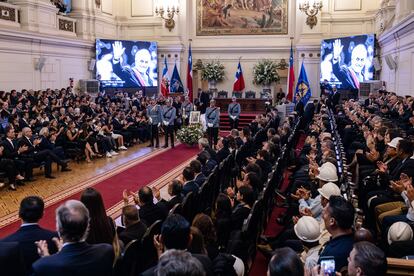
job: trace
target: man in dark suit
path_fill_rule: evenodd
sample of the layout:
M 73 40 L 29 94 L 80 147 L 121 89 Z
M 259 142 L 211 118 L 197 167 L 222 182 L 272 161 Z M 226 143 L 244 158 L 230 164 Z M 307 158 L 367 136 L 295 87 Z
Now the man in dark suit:
M 141 240 L 147 229 L 146 225 L 140 221 L 138 210 L 136 206 L 132 205 L 127 205 L 122 210 L 122 217 L 125 228 L 119 235 L 119 239 L 123 242 L 125 246 L 130 242 L 134 240 Z
M 156 236 L 154 244 L 156 247 L 159 256 L 161 256 L 163 252 L 167 251 L 171 249 L 181 250 L 185 251 L 189 247 L 191 242 L 190 229 L 190 223 L 183 217 L 181 215 L 173 214 L 168 217 L 163 224 L 161 230 L 161 235 Z M 191 254 L 191 256 L 197 259 L 202 265 L 206 275 L 208 276 L 213 275 L 212 266 L 211 260 L 205 255 L 197 254 Z M 142 275 L 145 276 L 157 275 L 157 266 L 155 266 L 143 272 Z
M 294 108 L 294 109 L 297 113 L 299 118 L 301 116 L 302 116 L 304 112 L 304 105 L 302 101 L 300 100 L 302 99 L 300 95 L 298 94 L 296 94 L 296 104 Z
M 144 186 L 139 190 L 138 195 L 138 202 L 140 207 L 139 214 L 140 219 L 145 223 L 147 227 L 151 226 L 155 221 L 160 220 L 164 220 L 168 214 L 166 209 L 164 205 L 160 203 L 154 204 L 154 197 L 151 188 Z
M 24 112 L 22 117 L 19 120 L 19 129 L 22 129 L 26 127 L 30 127 L 30 123 L 29 121 L 30 119 L 29 114 L 28 112 Z
M 208 152 L 204 151 L 202 151 L 197 155 L 197 159 L 202 165 L 202 173 L 206 176 L 208 177 L 212 172 L 217 165 L 218 163 L 214 160 L 213 160 Z
M 315 99 L 313 102 L 309 102 L 306 106 L 304 110 L 304 122 L 307 126 L 310 123 L 313 118 L 315 112 L 315 108 L 318 103 L 318 100 Z
M 89 213 L 86 207 L 80 201 L 74 200 L 68 200 L 58 208 L 56 212 L 57 224 L 57 229 L 62 240 L 63 244 L 58 242 L 60 250 L 57 254 L 50 255 L 48 249 L 44 240 L 37 242 L 39 252 L 42 257 L 33 264 L 33 276 L 51 275 L 68 276 L 84 276 L 95 275 L 108 276 L 112 275 L 112 267 L 114 259 L 114 251 L 111 245 L 107 244 L 102 244 L 90 245 L 85 242 L 89 225 Z
M 19 146 L 15 138 L 15 131 L 13 127 L 9 126 L 5 129 L 6 136 L 2 143 L 4 148 L 3 155 L 4 158 L 11 159 L 15 162 L 16 167 L 20 174 L 25 174 L 25 181 L 31 181 L 32 179 L 33 160 L 29 158 L 24 158 L 26 157 L 22 154 L 28 150 L 28 146 L 25 145 Z
M 39 146 L 42 140 L 38 138 L 32 141 L 32 130 L 29 128 L 24 128 L 22 131 L 22 136 L 19 142 L 19 147 L 26 146 L 28 149 L 23 154 L 25 157 L 33 159 L 35 163 L 40 163 L 45 162 L 45 178 L 56 178 L 51 175 L 52 171 L 52 161 L 57 163 L 62 167 L 61 172 L 70 171 L 66 162 L 64 162 L 54 153 L 50 150 L 40 150 Z
M 30 196 L 23 199 L 20 204 L 19 216 L 22 221 L 20 228 L 14 233 L 1 240 L 3 242 L 18 242 L 23 255 L 26 266 L 26 271 L 31 273 L 31 266 L 39 257 L 37 250 L 36 241 L 43 240 L 47 241 L 47 245 L 51 253 L 55 253 L 57 249 L 55 245 L 52 241 L 53 238 L 57 238 L 58 236 L 56 232 L 47 230 L 40 227 L 38 223 L 43 216 L 44 208 L 44 202 L 40 197 L 34 196 Z
M 218 142 L 217 144 L 218 152 L 217 150 L 217 155 L 218 163 L 220 163 L 225 159 L 227 158 L 230 153 L 229 146 L 229 139 L 225 137 L 221 137 Z
M 183 185 L 181 181 L 177 179 L 173 179 L 168 186 L 168 193 L 171 197 L 169 201 L 163 200 L 162 201 L 168 210 L 170 210 L 177 204 L 181 203 L 183 199 L 182 193 L 183 187 Z
M 0 260 L 1 274 L 4 275 L 22 276 L 27 275 L 26 270 L 25 271 L 26 266 L 24 262 L 24 259 L 18 242 L 4 242 L 0 241 Z
M 124 124 L 122 121 L 120 112 L 115 112 L 114 115 L 114 117 L 111 122 L 113 126 L 114 133 L 122 135 L 127 143 L 130 143 L 132 138 L 132 134 L 128 129 L 128 128 L 131 124 L 132 123 Z
M 371 92 L 370 92 L 367 99 L 364 102 L 364 106 L 366 107 L 371 106 L 375 104 L 375 95 Z
M 183 190 L 182 192 L 184 196 L 191 192 L 193 192 L 193 194 L 197 193 L 199 191 L 199 187 L 194 180 L 194 171 L 188 166 L 189 167 L 185 167 L 182 173 L 183 179 L 184 181 Z
M 199 149 L 203 152 L 207 152 L 210 156 L 210 158 L 215 160 L 216 162 L 217 160 L 217 155 L 215 151 L 211 148 L 209 142 L 207 138 L 202 138 L 198 140 Z
M 189 166 L 191 167 L 194 172 L 195 176 L 194 180 L 199 187 L 201 188 L 207 178 L 202 172 L 202 165 L 199 160 L 194 160 L 192 161 L 191 161 Z
M 203 91 L 200 89 L 198 90 L 199 94 L 198 93 L 199 97 L 200 110 L 201 114 L 205 114 L 206 110 L 206 109 L 209 105 L 210 99 L 210 94 L 207 92 Z

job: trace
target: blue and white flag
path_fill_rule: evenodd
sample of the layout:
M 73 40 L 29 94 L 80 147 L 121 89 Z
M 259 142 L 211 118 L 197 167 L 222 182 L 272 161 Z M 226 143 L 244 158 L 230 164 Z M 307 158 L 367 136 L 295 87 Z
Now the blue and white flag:
M 311 96 L 312 95 L 310 85 L 307 76 L 305 68 L 303 62 L 302 65 L 301 69 L 296 88 L 296 91 L 295 96 L 299 94 L 304 105 L 306 105 Z M 294 97 L 293 102 L 296 103 L 296 97 Z
M 173 93 L 184 92 L 184 87 L 179 74 L 176 64 L 175 63 L 174 68 L 170 83 L 170 92 Z

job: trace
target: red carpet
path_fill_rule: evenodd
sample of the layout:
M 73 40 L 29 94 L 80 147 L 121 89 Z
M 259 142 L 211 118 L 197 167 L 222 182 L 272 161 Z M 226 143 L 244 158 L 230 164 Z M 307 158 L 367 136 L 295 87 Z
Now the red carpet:
M 122 200 L 122 191 L 125 189 L 136 191 L 141 187 L 146 185 L 167 173 L 196 154 L 199 151 L 197 147 L 190 147 L 182 144 L 174 148 L 157 155 L 149 159 L 98 183 L 93 187 L 101 192 L 104 200 L 105 206 L 108 209 Z M 64 199 L 46 208 L 44 216 L 41 221 L 41 226 L 50 229 L 55 229 L 55 209 L 64 201 L 68 199 L 80 199 L 81 192 Z M 14 232 L 19 226 L 21 222 L 16 222 L 0 229 L 0 238 Z

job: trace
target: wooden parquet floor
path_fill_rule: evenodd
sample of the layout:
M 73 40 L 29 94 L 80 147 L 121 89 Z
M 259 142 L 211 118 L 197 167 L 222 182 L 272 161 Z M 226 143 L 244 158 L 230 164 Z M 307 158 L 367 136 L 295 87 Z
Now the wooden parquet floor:
M 126 151 L 119 151 L 120 154 L 111 158 L 98 158 L 89 163 L 82 161 L 79 164 L 74 161 L 70 162 L 69 167 L 73 170 L 70 172 L 58 172 L 56 168 L 56 164 L 53 164 L 53 174 L 57 179 L 48 179 L 44 178 L 43 171 L 35 168 L 34 173 L 36 181 L 27 183 L 23 186 L 18 186 L 18 191 L 12 191 L 5 189 L 0 190 L 0 222 L 8 216 L 18 211 L 20 201 L 25 197 L 31 195 L 37 195 L 42 197 L 45 201 L 46 205 L 52 204 L 52 200 L 56 197 L 67 197 L 71 191 L 78 188 L 79 183 L 84 183 L 83 187 L 90 186 L 95 182 L 100 181 L 100 176 L 105 177 L 109 174 L 115 173 L 121 169 L 126 167 L 130 164 L 136 164 L 136 160 L 145 160 L 161 152 L 165 151 L 165 149 L 155 149 L 145 146 L 148 144 L 141 144 L 130 148 Z

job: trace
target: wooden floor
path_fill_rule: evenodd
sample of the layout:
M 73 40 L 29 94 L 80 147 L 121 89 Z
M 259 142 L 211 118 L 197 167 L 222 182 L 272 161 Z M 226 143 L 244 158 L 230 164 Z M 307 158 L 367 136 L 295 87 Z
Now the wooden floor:
M 53 174 L 57 179 L 46 179 L 42 171 L 38 169 L 33 170 L 36 181 L 27 183 L 23 186 L 18 186 L 16 191 L 11 191 L 7 189 L 0 190 L 0 218 L 18 211 L 20 201 L 25 197 L 29 195 L 38 195 L 45 199 L 52 198 L 57 194 L 70 189 L 77 184 L 111 171 L 132 161 L 150 156 L 161 150 L 147 147 L 147 143 L 134 146 L 125 151 L 120 151 L 118 156 L 110 158 L 105 157 L 96 159 L 89 163 L 82 161 L 80 163 L 70 162 L 69 167 L 73 170 L 70 172 L 58 172 L 56 168 L 56 164 L 53 164 Z

